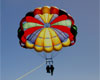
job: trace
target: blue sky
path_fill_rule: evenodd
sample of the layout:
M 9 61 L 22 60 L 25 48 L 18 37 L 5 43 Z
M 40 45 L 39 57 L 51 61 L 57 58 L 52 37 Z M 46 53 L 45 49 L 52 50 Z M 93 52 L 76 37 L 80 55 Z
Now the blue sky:
M 76 26 L 77 24 L 78 30 L 77 41 L 75 45 L 70 47 L 63 48 L 61 51 L 55 53 L 60 54 L 54 60 L 55 71 L 54 72 L 54 76 L 49 76 L 51 75 L 46 74 L 45 67 L 45 65 L 36 71 L 32 73 L 21 80 L 99 80 L 99 0 L 2 0 L 1 13 L 2 22 L 1 23 L 1 57 L 2 57 L 1 61 L 2 65 L 1 64 L 2 70 L 2 79 L 0 80 L 14 80 L 22 75 L 27 72 L 39 65 L 45 61 L 44 59 L 37 55 L 37 52 L 27 49 L 20 47 L 18 38 L 17 37 L 17 30 L 19 26 L 20 21 L 25 15 L 28 12 L 35 9 L 35 8 L 45 6 L 45 5 L 50 6 L 57 6 L 58 8 L 66 10 L 74 19 L 75 21 Z

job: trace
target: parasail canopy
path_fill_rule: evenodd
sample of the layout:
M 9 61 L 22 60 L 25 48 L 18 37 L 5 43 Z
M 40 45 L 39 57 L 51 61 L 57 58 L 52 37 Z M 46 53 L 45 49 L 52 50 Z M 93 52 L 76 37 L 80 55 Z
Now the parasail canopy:
M 20 43 L 21 46 L 25 48 L 33 49 L 33 48 L 37 51 L 42 52 L 40 51 L 50 52 L 54 50 L 58 51 L 61 50 L 62 47 L 66 47 L 69 46 L 74 45 L 75 41 L 76 43 L 77 28 L 74 23 L 74 21 L 72 17 L 70 16 L 72 15 L 67 14 L 67 12 L 61 9 L 59 9 L 55 7 L 51 6 L 53 7 L 43 6 L 45 7 L 41 7 L 37 8 L 33 11 L 27 13 L 25 17 L 21 20 L 19 29 L 18 30 L 18 36 Z

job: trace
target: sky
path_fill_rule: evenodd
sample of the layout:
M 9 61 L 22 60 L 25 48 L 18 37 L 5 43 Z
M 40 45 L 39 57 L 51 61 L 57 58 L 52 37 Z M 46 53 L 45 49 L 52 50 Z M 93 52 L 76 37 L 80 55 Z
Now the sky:
M 39 69 L 27 76 L 20 80 L 99 80 L 99 0 L 2 0 L 1 3 L 1 28 L 1 72 L 1 80 L 15 80 L 22 75 L 27 72 L 41 64 L 45 61 L 45 60 L 38 55 L 36 51 L 22 48 L 21 46 L 20 48 L 19 41 L 17 35 L 17 30 L 19 27 L 20 20 L 24 17 L 26 13 L 33 10 L 38 7 L 47 6 L 55 6 L 61 9 L 63 9 L 65 10 L 74 18 L 76 26 L 77 26 L 78 30 L 78 34 L 76 40 L 77 38 L 76 44 L 70 47 L 66 47 L 62 48 L 62 50 L 58 52 L 54 52 L 54 51 L 51 53 L 55 53 L 59 54 L 58 56 L 54 58 L 54 63 L 55 69 L 54 74 L 55 75 L 51 76 L 48 74 L 47 74 L 45 69 L 46 65 L 43 66 Z

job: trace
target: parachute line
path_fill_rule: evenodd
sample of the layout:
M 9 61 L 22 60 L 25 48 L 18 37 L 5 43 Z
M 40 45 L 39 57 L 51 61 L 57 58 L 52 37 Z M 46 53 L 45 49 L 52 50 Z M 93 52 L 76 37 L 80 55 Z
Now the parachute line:
M 57 56 L 61 54 L 61 51 L 59 54 L 55 53 L 50 56 L 54 59 L 56 56 Z
M 20 80 L 33 72 L 42 67 L 45 63 L 44 61 L 43 63 L 30 71 L 26 73 L 20 77 L 15 80 Z
M 38 55 L 43 58 L 46 58 L 46 55 L 45 54 L 41 55 L 41 53 L 36 53 L 36 55 Z M 33 53 L 33 51 L 29 50 L 29 51 Z

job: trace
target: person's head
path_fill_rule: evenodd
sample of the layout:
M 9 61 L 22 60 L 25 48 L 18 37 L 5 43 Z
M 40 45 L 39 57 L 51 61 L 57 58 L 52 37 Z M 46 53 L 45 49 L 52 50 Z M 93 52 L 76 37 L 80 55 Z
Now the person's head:
M 53 65 L 50 66 L 53 67 Z

